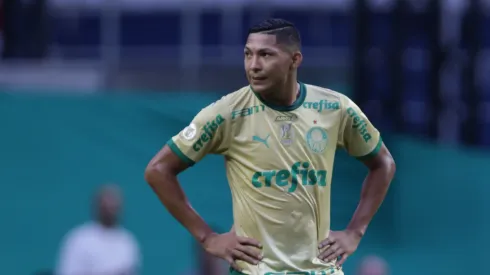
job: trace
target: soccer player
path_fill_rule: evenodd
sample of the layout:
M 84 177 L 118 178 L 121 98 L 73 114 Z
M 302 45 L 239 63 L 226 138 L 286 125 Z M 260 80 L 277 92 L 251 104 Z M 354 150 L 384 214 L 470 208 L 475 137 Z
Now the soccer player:
M 249 85 L 227 95 L 200 111 L 189 125 L 171 139 L 151 161 L 146 170 L 145 177 L 169 212 L 200 242 L 206 251 L 229 262 L 231 274 L 275 275 L 290 274 L 343 274 L 341 266 L 356 249 L 370 222 L 383 200 L 396 169 L 393 158 L 381 140 L 380 134 L 363 113 L 349 98 L 331 90 L 298 82 L 297 70 L 302 61 L 300 34 L 294 25 L 282 19 L 269 19 L 251 28 L 244 50 L 244 62 Z M 203 158 L 206 154 L 219 154 L 225 157 L 227 175 L 232 194 L 234 223 L 232 230 L 224 234 L 215 234 L 190 205 L 177 180 L 177 175 Z M 360 202 L 347 228 L 342 231 L 330 231 L 330 204 L 332 171 L 337 147 L 342 147 L 352 156 L 363 162 L 370 171 L 363 184 Z

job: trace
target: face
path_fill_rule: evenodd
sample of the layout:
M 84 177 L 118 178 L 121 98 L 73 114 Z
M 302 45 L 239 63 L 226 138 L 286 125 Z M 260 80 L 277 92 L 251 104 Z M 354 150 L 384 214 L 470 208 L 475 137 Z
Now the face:
M 244 56 L 244 62 L 247 78 L 254 91 L 263 94 L 280 87 L 285 84 L 292 72 L 296 70 L 301 61 L 301 52 L 289 50 L 285 45 L 276 44 L 276 35 L 262 34 L 258 33 L 256 34 L 250 34 L 245 45 Z
M 102 223 L 110 226 L 115 225 L 118 221 L 119 214 L 121 207 L 121 201 L 120 197 L 116 194 L 112 193 L 105 193 L 100 196 L 98 203 L 98 208 L 99 218 Z

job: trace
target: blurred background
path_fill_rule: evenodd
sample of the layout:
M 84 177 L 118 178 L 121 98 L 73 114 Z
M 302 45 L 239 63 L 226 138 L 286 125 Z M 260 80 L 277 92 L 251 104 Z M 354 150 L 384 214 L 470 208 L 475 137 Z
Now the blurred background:
M 339 90 L 356 101 L 380 130 L 397 163 L 398 171 L 387 198 L 356 253 L 345 265 L 346 274 L 454 275 L 458 274 L 489 274 L 485 263 L 490 233 L 487 196 L 490 190 L 490 1 L 450 0 L 195 0 L 0 0 L 0 126 L 0 217 L 0 258 L 2 274 L 52 274 L 59 263 L 66 233 L 91 219 L 94 213 L 91 206 L 94 193 L 103 183 L 115 183 L 121 188 L 124 200 L 121 222 L 137 241 L 141 253 L 140 274 L 186 274 L 190 270 L 201 270 L 201 258 L 190 236 L 164 209 L 142 177 L 148 161 L 170 137 L 185 127 L 200 109 L 224 95 L 246 85 L 243 69 L 243 47 L 249 25 L 269 17 L 282 17 L 296 24 L 302 35 L 305 61 L 300 71 L 300 81 Z M 226 231 L 232 226 L 231 199 L 221 157 L 210 156 L 179 177 L 191 202 L 207 221 Z M 340 151 L 335 164 L 332 204 L 333 227 L 337 230 L 346 226 L 357 204 L 362 181 L 367 171 L 357 162 Z M 114 272 L 106 275 L 137 274 Z

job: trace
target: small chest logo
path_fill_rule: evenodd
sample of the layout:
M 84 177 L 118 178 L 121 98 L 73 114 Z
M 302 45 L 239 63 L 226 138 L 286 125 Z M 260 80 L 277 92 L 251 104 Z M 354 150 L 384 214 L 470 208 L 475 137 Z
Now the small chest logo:
M 326 148 L 328 141 L 328 137 L 327 133 L 323 128 L 319 127 L 313 127 L 307 132 L 306 137 L 306 142 L 308 149 L 314 153 L 320 154 L 324 152 Z
M 290 146 L 293 142 L 294 136 L 294 131 L 292 123 L 285 123 L 283 124 L 282 124 L 280 129 L 281 131 L 280 135 L 281 139 L 281 143 L 286 146 Z
M 253 141 L 259 142 L 263 144 L 268 148 L 269 148 L 268 141 L 268 140 L 270 136 L 271 135 L 268 135 L 264 138 L 259 137 L 261 136 L 254 135 L 252 138 Z

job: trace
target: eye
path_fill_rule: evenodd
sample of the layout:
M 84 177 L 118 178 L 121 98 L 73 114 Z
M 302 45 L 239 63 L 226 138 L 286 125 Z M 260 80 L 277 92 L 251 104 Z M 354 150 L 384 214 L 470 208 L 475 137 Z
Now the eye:
M 261 53 L 261 57 L 268 57 L 272 55 L 269 53 L 263 52 L 265 53 Z

